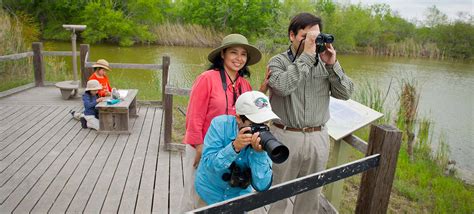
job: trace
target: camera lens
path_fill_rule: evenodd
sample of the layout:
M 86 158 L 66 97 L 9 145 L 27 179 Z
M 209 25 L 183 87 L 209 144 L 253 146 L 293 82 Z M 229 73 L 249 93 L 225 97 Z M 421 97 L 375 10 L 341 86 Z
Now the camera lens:
M 270 158 L 273 162 L 278 164 L 283 162 L 286 161 L 289 155 L 289 149 L 275 138 L 271 133 L 267 131 L 262 131 L 264 132 L 260 132 L 261 143 L 264 149 L 268 154 Z

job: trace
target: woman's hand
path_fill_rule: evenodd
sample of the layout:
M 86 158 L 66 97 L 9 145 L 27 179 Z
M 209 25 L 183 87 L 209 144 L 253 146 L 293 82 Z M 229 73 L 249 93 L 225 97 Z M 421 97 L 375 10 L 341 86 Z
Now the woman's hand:
M 240 129 L 238 134 L 235 140 L 232 142 L 235 150 L 237 153 L 241 151 L 244 148 L 251 143 L 252 137 L 253 135 L 249 133 L 244 133 L 251 130 L 251 128 L 249 127 L 245 127 L 241 129 Z
M 264 80 L 261 85 L 259 91 L 265 94 L 266 94 L 267 90 L 268 92 L 269 87 L 268 85 L 269 81 L 269 77 L 271 72 L 268 65 L 267 66 Z
M 203 144 L 197 144 L 195 150 L 196 148 L 196 152 L 195 159 L 193 165 L 193 167 L 197 168 L 199 164 L 202 154 L 202 152 Z
M 259 134 L 261 133 L 257 132 L 252 135 L 252 137 L 251 144 L 253 149 L 258 152 L 262 152 L 263 151 L 263 147 L 260 143 L 261 139 L 259 136 Z

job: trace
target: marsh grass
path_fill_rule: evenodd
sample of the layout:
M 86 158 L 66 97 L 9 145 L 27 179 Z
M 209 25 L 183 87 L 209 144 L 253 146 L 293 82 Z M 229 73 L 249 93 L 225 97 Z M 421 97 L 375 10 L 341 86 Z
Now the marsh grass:
M 0 56 L 26 52 L 28 49 L 28 42 L 37 35 L 33 29 L 32 31 L 32 19 L 27 16 L 22 14 L 14 15 L 9 14 L 0 7 Z M 33 82 L 33 74 L 32 59 L 30 56 L 29 58 L 0 62 L 0 80 L 2 83 L 0 86 L 0 91 L 4 91 L 16 87 Z
M 221 42 L 225 34 L 215 31 L 214 29 L 205 27 L 200 25 L 192 24 L 180 24 L 174 23 L 166 22 L 152 28 L 152 32 L 156 38 L 155 43 L 160 45 L 173 46 L 182 46 L 205 47 L 217 47 Z

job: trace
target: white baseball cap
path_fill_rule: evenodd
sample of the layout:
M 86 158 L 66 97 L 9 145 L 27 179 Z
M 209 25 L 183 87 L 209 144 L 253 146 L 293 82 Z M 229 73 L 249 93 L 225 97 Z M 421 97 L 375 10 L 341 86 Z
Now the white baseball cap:
M 239 115 L 244 115 L 250 120 L 255 123 L 263 123 L 275 119 L 279 119 L 279 117 L 272 111 L 270 103 L 268 97 L 264 94 L 258 91 L 249 91 L 240 95 L 237 100 L 235 105 L 236 109 L 236 113 Z

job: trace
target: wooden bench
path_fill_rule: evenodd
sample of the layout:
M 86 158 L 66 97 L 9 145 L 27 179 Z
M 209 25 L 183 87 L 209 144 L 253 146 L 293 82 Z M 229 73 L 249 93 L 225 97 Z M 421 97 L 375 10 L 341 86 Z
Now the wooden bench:
M 100 127 L 97 133 L 116 134 L 130 134 L 129 125 L 129 117 L 138 117 L 136 107 L 136 96 L 139 90 L 135 89 L 128 89 L 128 92 L 125 98 L 118 103 L 112 105 L 108 105 L 106 101 L 98 103 L 96 106 L 99 112 L 99 121 Z
M 58 82 L 54 85 L 60 89 L 61 93 L 63 99 L 67 100 L 77 95 L 79 87 L 79 82 L 77 81 L 65 81 L 61 82 Z

